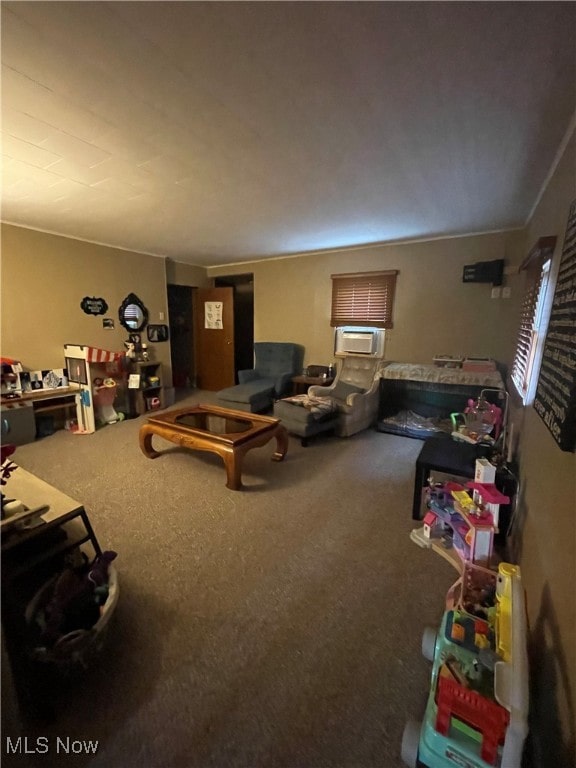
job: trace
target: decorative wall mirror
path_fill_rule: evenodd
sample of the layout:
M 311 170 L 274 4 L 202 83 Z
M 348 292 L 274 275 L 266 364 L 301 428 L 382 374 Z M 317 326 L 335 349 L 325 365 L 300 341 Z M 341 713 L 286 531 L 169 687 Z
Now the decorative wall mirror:
M 135 294 L 130 293 L 124 300 L 120 306 L 119 311 L 119 320 L 122 326 L 129 332 L 139 332 L 146 326 L 148 319 L 148 311 L 140 299 Z

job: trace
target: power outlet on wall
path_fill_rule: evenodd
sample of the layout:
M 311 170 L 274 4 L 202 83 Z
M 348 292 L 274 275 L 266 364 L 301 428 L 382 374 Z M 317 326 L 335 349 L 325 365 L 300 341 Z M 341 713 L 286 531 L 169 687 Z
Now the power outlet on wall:
M 493 287 L 491 291 L 491 297 L 492 299 L 496 299 L 500 298 L 501 292 L 501 288 L 499 287 Z
M 509 299 L 511 296 L 511 288 L 509 287 L 503 287 L 502 290 L 502 298 L 505 299 Z

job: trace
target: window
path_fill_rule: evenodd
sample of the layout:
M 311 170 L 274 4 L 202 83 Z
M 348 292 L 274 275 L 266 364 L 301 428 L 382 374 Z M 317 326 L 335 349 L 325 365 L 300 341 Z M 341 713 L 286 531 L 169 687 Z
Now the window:
M 547 299 L 552 254 L 556 243 L 556 237 L 545 237 L 540 239 L 519 269 L 526 271 L 526 288 L 521 310 L 520 326 L 514 359 L 512 364 L 511 377 L 524 402 L 531 402 L 534 396 L 550 310 L 550 303 Z
M 332 297 L 331 326 L 335 327 L 347 325 L 366 325 L 387 329 L 393 327 L 392 316 L 397 273 L 397 270 L 387 271 L 332 275 Z

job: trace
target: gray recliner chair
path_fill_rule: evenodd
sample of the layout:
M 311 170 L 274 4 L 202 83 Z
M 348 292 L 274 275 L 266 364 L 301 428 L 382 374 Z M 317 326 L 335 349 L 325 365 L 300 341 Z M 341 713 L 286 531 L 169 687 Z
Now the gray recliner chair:
M 217 403 L 225 407 L 253 412 L 262 412 L 271 408 L 274 400 L 289 394 L 291 390 L 291 379 L 302 371 L 304 349 L 301 345 L 285 342 L 255 342 L 254 347 L 254 368 L 238 371 L 238 385 L 217 392 Z
M 292 377 L 299 374 L 302 370 L 304 347 L 293 343 L 273 342 L 256 342 L 254 346 L 254 369 L 238 370 L 238 378 L 239 384 L 245 384 L 249 382 L 258 381 L 273 388 L 274 396 L 279 398 L 291 392 L 291 381 Z
M 389 363 L 381 358 L 370 358 L 354 355 L 349 355 L 342 358 L 334 382 L 328 387 L 313 385 L 308 390 L 308 394 L 315 397 L 330 397 L 336 401 L 338 414 L 335 427 L 336 435 L 343 437 L 350 436 L 375 424 L 377 420 L 379 399 L 380 372 Z

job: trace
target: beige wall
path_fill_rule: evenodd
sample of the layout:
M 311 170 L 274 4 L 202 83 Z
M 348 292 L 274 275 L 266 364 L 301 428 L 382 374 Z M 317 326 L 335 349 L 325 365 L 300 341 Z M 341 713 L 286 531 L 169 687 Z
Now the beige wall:
M 128 333 L 118 322 L 118 309 L 124 298 L 131 292 L 135 293 L 149 310 L 149 323 L 167 322 L 168 313 L 166 289 L 165 264 L 163 259 L 93 244 L 8 225 L 2 225 L 1 318 L 2 355 L 20 360 L 25 368 L 36 369 L 64 367 L 64 343 L 94 346 L 113 351 L 122 351 Z M 85 296 L 103 298 L 109 306 L 105 316 L 86 315 L 79 305 Z M 170 363 L 169 343 L 149 345 L 155 359 L 160 360 L 166 367 L 165 373 L 169 373 Z M 102 317 L 114 318 L 115 330 L 103 330 Z M 162 311 L 165 321 L 158 319 Z
M 205 268 L 182 263 L 167 259 L 166 262 L 166 275 L 168 284 L 180 285 L 194 287 L 210 287 L 210 281 L 207 276 Z
M 518 316 L 518 276 L 506 276 L 505 281 L 512 290 L 512 299 L 491 299 L 491 284 L 462 284 L 462 271 L 465 264 L 504 258 L 507 266 L 517 265 L 522 258 L 524 237 L 520 231 L 424 242 L 382 246 L 256 262 L 229 267 L 208 268 L 209 277 L 253 271 L 255 298 L 255 340 L 294 341 L 305 346 L 305 363 L 326 364 L 333 359 L 333 330 L 330 326 L 331 291 L 331 274 L 347 272 L 399 269 L 394 314 L 394 328 L 387 332 L 386 358 L 403 362 L 431 362 L 435 354 L 486 356 L 505 362 L 512 355 Z
M 531 637 L 533 700 L 532 722 L 535 726 L 535 765 L 572 766 L 576 764 L 576 501 L 576 454 L 561 451 L 533 407 L 516 410 L 514 418 L 520 435 L 518 447 L 521 482 L 518 534 L 514 539 L 512 550 L 519 558 L 525 583 Z M 542 236 L 555 235 L 559 238 L 553 259 L 561 257 L 569 206 L 576 197 L 576 135 L 575 133 L 527 228 L 528 249 Z
M 149 310 L 151 322 L 160 322 L 161 311 L 167 319 L 166 283 L 206 287 L 216 275 L 254 272 L 255 340 L 295 341 L 305 347 L 305 363 L 327 363 L 333 359 L 333 331 L 330 326 L 331 273 L 380 269 L 399 269 L 393 329 L 387 332 L 386 358 L 400 361 L 417 362 L 430 361 L 435 353 L 494 357 L 504 363 L 510 358 L 517 321 L 519 291 L 515 274 L 504 279 L 512 289 L 512 299 L 490 299 L 491 285 L 461 283 L 463 265 L 504 257 L 507 267 L 519 263 L 523 253 L 523 233 L 511 232 L 410 244 L 394 245 L 255 262 L 210 270 L 7 225 L 2 225 L 2 355 L 19 358 L 27 368 L 61 367 L 63 343 L 78 343 L 120 350 L 127 335 L 117 321 L 118 306 L 129 292 L 137 293 Z M 102 318 L 86 315 L 78 306 L 84 296 L 104 297 L 110 308 L 105 316 L 115 318 L 116 330 L 103 331 Z M 153 352 L 170 369 L 169 344 L 157 344 Z M 40 324 L 39 307 L 46 307 Z

